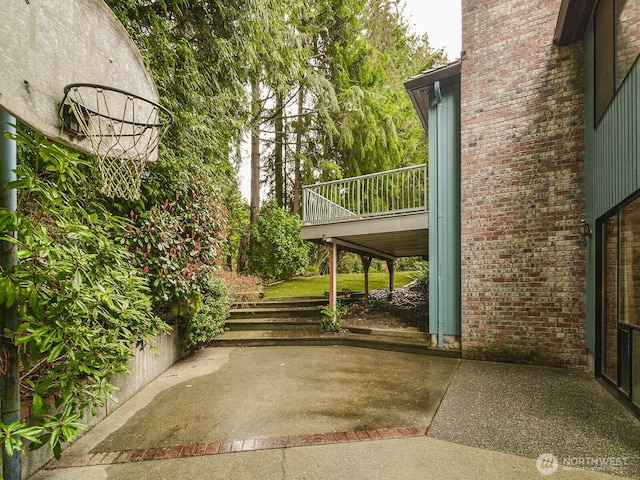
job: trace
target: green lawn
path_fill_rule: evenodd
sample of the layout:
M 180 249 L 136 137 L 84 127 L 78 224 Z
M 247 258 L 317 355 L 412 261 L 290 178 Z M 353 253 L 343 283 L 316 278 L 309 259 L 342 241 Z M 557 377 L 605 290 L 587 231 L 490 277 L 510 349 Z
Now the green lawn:
M 288 281 L 284 281 L 264 288 L 264 294 L 265 298 L 281 297 L 322 296 L 329 290 L 329 277 L 326 275 L 323 276 L 305 277 L 299 277 Z M 352 291 L 364 291 L 364 274 L 360 273 L 354 274 L 337 274 L 337 288 L 339 292 L 345 287 Z M 377 273 L 369 273 L 369 286 L 370 290 L 389 287 L 389 277 L 388 273 Z M 411 274 L 414 272 L 395 272 L 395 284 L 398 288 L 412 282 Z

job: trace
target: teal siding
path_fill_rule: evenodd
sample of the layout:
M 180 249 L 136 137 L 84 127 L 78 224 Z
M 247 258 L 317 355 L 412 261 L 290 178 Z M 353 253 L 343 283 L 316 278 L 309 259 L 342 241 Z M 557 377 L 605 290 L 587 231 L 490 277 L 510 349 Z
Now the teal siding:
M 592 22 L 585 37 L 585 81 L 586 115 L 585 161 L 586 185 L 586 220 L 594 231 L 587 247 L 587 346 L 591 351 L 595 351 L 596 284 L 596 266 L 595 229 L 597 219 L 640 189 L 640 164 L 639 151 L 640 129 L 640 74 L 637 62 L 620 88 L 599 124 L 594 126 L 594 35 Z
M 460 244 L 460 85 L 456 84 L 442 89 L 441 103 L 437 104 L 433 94 L 429 97 L 429 234 L 430 294 L 429 311 L 430 333 L 437 333 L 441 345 L 443 335 L 461 335 Z

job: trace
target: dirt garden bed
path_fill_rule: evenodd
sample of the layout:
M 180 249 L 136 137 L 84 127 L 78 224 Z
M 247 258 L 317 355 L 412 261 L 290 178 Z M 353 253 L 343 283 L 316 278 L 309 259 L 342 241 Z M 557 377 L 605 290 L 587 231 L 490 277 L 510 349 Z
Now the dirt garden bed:
M 370 303 L 368 311 L 364 309 L 364 299 L 353 300 L 348 306 L 348 313 L 343 322 L 344 326 L 368 328 L 383 330 L 417 331 L 428 332 L 428 294 L 415 285 L 411 284 L 405 287 L 394 289 L 393 293 L 386 289 L 372 290 L 369 294 Z

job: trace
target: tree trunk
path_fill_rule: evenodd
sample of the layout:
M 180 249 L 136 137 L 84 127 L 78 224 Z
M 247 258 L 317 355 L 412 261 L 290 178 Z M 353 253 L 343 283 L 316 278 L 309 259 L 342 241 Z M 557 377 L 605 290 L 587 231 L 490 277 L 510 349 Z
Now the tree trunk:
M 260 123 L 259 117 L 260 111 L 260 93 L 259 80 L 252 81 L 252 115 L 254 123 L 251 134 L 251 160 L 250 167 L 251 171 L 250 194 L 250 224 L 252 227 L 255 223 L 260 209 Z
M 275 130 L 275 153 L 274 170 L 275 194 L 277 205 L 283 208 L 285 207 L 283 178 L 284 164 L 284 144 L 283 140 L 284 136 L 283 131 L 284 124 L 283 119 L 284 115 L 283 108 L 283 97 L 281 93 L 276 93 L 276 110 L 274 122 Z
M 246 253 L 248 246 L 250 234 L 250 230 L 248 229 L 243 232 L 239 242 L 237 259 L 236 264 L 236 269 L 237 273 L 241 273 L 245 271 L 247 267 L 247 258 Z
M 301 158 L 302 152 L 303 116 L 304 92 L 304 87 L 301 86 L 299 91 L 298 102 L 295 153 L 295 163 L 293 197 L 292 213 L 296 215 L 301 215 L 302 207 L 302 200 L 301 202 L 302 192 Z

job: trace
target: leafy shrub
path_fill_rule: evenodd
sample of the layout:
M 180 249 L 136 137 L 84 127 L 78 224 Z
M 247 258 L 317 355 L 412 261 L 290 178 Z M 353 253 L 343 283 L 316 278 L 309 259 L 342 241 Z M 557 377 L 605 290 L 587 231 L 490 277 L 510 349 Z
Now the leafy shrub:
M 221 202 L 195 185 L 187 193 L 177 194 L 175 200 L 158 204 L 139 214 L 130 214 L 135 227 L 130 229 L 128 237 L 128 247 L 135 255 L 136 266 L 149 278 L 155 309 L 168 319 L 169 312 L 178 316 L 189 315 L 191 297 L 201 286 L 205 289 L 212 268 L 221 262 L 226 226 L 227 213 Z
M 415 272 L 411 273 L 411 278 L 422 287 L 426 289 L 429 284 L 429 263 L 426 261 L 420 261 L 416 262 L 414 266 Z
M 361 260 L 359 256 L 352 253 L 346 252 L 339 256 L 337 268 L 337 272 L 342 274 L 345 273 L 360 273 L 364 272 L 364 268 Z
M 321 311 L 322 316 L 321 325 L 324 331 L 333 332 L 339 332 L 342 327 L 342 322 L 348 311 L 346 306 L 338 302 L 333 309 L 329 306 L 324 307 Z
M 251 273 L 258 275 L 268 282 L 276 280 L 286 280 L 303 272 L 308 264 L 309 244 L 300 238 L 301 221 L 299 217 L 288 213 L 274 202 L 267 202 L 263 207 L 252 230 L 248 254 Z
M 422 257 L 413 256 L 415 257 L 400 257 L 395 260 L 395 272 L 402 271 L 412 271 L 416 269 L 416 264 L 422 263 L 423 261 Z
M 11 184 L 19 193 L 18 213 L 0 208 L 0 232 L 3 241 L 15 244 L 18 264 L 0 272 L 0 303 L 8 308 L 17 306 L 19 325 L 17 333 L 5 332 L 3 341 L 20 344 L 23 377 L 21 387 L 32 395 L 34 422 L 28 437 L 50 445 L 54 453 L 59 457 L 62 442 L 68 442 L 85 426 L 78 422 L 86 406 L 94 410 L 104 403 L 115 387 L 109 383 L 112 375 L 128 372 L 127 362 L 133 357 L 132 345 L 143 346 L 152 341 L 157 331 L 168 331 L 168 326 L 153 314 L 147 281 L 132 267 L 132 255 L 123 245 L 122 233 L 131 226 L 126 219 L 112 215 L 94 198 L 83 198 L 79 192 L 87 186 L 86 163 L 80 157 L 38 135 L 31 135 L 21 132 L 15 138 L 19 145 L 21 156 L 17 171 L 19 179 Z M 19 432 L 21 425 L 0 425 L 5 446 L 21 447 L 10 436 L 10 431 Z
M 318 265 L 310 263 L 306 268 L 303 274 L 303 276 L 307 277 L 316 276 L 320 274 Z
M 225 320 L 229 317 L 230 299 L 225 281 L 221 278 L 215 275 L 209 274 L 200 283 L 199 287 L 200 291 L 195 294 L 198 303 L 198 307 L 193 315 L 187 317 L 183 319 L 185 332 L 184 337 L 185 344 L 189 348 L 195 347 L 205 343 L 215 335 L 223 330 Z

